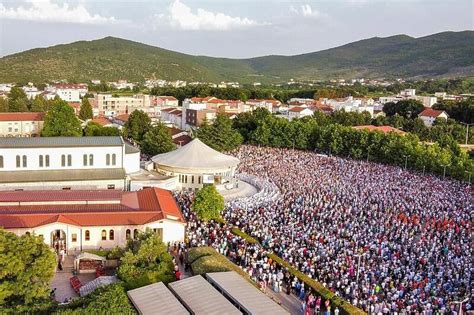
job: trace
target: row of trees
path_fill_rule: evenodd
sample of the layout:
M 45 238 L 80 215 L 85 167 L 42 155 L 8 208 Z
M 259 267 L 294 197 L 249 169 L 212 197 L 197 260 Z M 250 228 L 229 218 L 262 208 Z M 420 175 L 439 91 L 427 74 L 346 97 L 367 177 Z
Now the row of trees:
M 406 155 L 408 160 L 408 166 L 412 168 L 442 174 L 444 169 L 443 165 L 448 165 L 447 174 L 460 179 L 464 179 L 468 176 L 466 172 L 473 172 L 474 164 L 465 151 L 460 150 L 459 146 L 450 135 L 446 135 L 432 145 L 421 142 L 417 135 L 409 133 L 404 137 L 394 133 L 385 134 L 380 132 L 371 132 L 364 130 L 359 130 L 335 122 L 335 118 L 318 112 L 312 117 L 307 117 L 290 121 L 272 115 L 264 109 L 259 109 L 251 113 L 243 113 L 238 115 L 233 123 L 233 127 L 241 133 L 245 142 L 256 145 L 312 150 L 358 159 L 366 159 L 386 164 L 404 165 Z M 362 114 L 346 113 L 342 116 L 348 115 L 360 115 Z

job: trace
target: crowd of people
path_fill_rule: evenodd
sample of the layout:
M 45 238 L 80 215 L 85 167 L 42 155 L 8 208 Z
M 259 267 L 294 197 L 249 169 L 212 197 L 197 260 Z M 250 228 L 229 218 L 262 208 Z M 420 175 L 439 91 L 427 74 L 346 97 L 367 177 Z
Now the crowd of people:
M 273 183 L 280 189 L 280 196 L 273 202 L 239 204 L 238 208 L 230 204 L 223 213 L 224 219 L 260 241 L 265 250 L 272 251 L 289 262 L 310 277 L 319 281 L 331 290 L 354 305 L 376 313 L 411 312 L 448 312 L 456 303 L 467 298 L 462 308 L 472 310 L 472 277 L 473 273 L 472 246 L 472 224 L 473 208 L 470 187 L 463 183 L 403 170 L 399 167 L 318 155 L 312 152 L 273 148 L 243 146 L 235 154 L 241 161 L 238 171 Z

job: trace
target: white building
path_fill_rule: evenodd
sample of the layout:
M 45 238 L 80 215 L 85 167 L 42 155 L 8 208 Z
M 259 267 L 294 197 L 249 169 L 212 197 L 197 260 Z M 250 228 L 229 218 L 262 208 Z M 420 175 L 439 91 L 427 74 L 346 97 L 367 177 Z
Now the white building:
M 435 104 L 437 103 L 437 97 L 435 96 L 422 96 L 416 95 L 416 90 L 414 89 L 406 89 L 402 91 L 397 95 L 393 96 L 389 96 L 379 97 L 379 101 L 382 105 L 383 104 L 390 102 L 396 103 L 402 100 L 406 100 L 411 99 L 416 100 L 420 102 L 426 107 L 431 107 Z
M 57 84 L 57 85 L 46 87 L 46 91 L 54 93 L 62 99 L 68 102 L 80 102 L 82 97 L 84 97 L 88 92 L 88 88 L 87 84 Z
M 40 134 L 44 124 L 44 118 L 45 114 L 41 112 L 14 112 L 10 113 L 0 113 L 0 137 L 24 137 L 37 136 Z
M 419 118 L 423 120 L 424 124 L 429 127 L 431 127 L 435 121 L 435 120 L 439 118 L 447 120 L 448 118 L 448 114 L 444 111 L 440 110 L 436 110 L 429 108 L 427 108 L 421 112 L 418 116 Z
M 20 236 L 28 233 L 43 236 L 44 242 L 56 250 L 65 249 L 68 254 L 89 249 L 124 247 L 128 239 L 137 237 L 139 231 L 150 229 L 162 237 L 163 242 L 184 241 L 185 221 L 179 208 L 171 192 L 156 188 L 149 188 L 134 192 L 127 192 L 112 190 L 87 190 L 63 191 L 59 190 L 39 191 L 16 191 L 0 192 L 0 226 Z
M 130 185 L 129 175 L 140 171 L 140 151 L 125 143 L 121 137 L 43 137 L 41 138 L 0 138 L 0 190 L 40 190 L 63 189 L 109 189 L 128 190 Z
M 230 184 L 232 186 L 234 183 L 234 177 L 236 168 L 240 161 L 236 158 L 228 155 L 223 154 L 209 147 L 198 139 L 194 139 L 193 141 L 173 151 L 157 155 L 152 158 L 156 172 L 176 179 L 176 190 L 187 190 L 192 191 L 199 190 L 207 184 L 212 184 L 216 185 L 218 189 Z
M 299 107 L 293 107 L 288 110 L 288 118 L 290 121 L 296 118 L 302 118 L 307 116 L 311 116 L 315 113 L 312 110 L 306 107 L 301 107 L 303 106 Z

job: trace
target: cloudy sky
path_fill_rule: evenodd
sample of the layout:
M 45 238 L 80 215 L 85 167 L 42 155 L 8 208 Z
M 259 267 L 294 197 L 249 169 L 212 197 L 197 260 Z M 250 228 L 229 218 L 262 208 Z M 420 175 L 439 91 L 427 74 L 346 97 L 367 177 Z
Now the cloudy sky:
M 68 1 L 44 0 L 0 0 L 0 56 L 38 47 L 43 47 L 80 40 L 88 40 L 111 36 L 124 38 L 190 54 L 229 57 L 249 57 L 272 54 L 290 55 L 320 50 L 375 36 L 384 37 L 397 34 L 405 34 L 418 37 L 449 30 L 453 31 L 470 30 L 474 28 L 474 9 L 472 0 L 308 0 L 304 1 L 288 0 L 156 0 L 90 0 Z

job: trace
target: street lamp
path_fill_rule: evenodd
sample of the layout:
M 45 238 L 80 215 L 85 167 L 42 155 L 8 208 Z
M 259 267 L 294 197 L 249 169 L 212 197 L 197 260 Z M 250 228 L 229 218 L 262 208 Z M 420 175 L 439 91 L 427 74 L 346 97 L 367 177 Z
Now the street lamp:
M 467 171 L 464 172 L 468 174 L 468 183 L 470 187 L 471 181 L 471 172 Z
M 405 166 L 404 167 L 406 171 L 407 168 L 407 163 L 409 155 L 403 155 L 405 159 Z
M 460 122 L 461 124 L 466 125 L 466 138 L 465 142 L 466 146 L 468 144 L 468 140 L 469 128 L 471 125 L 474 125 L 474 123 L 469 123 L 471 124 Z
M 446 164 L 444 165 L 440 165 L 444 168 L 443 175 L 443 179 L 445 179 L 446 171 L 446 167 L 450 166 L 452 164 Z

